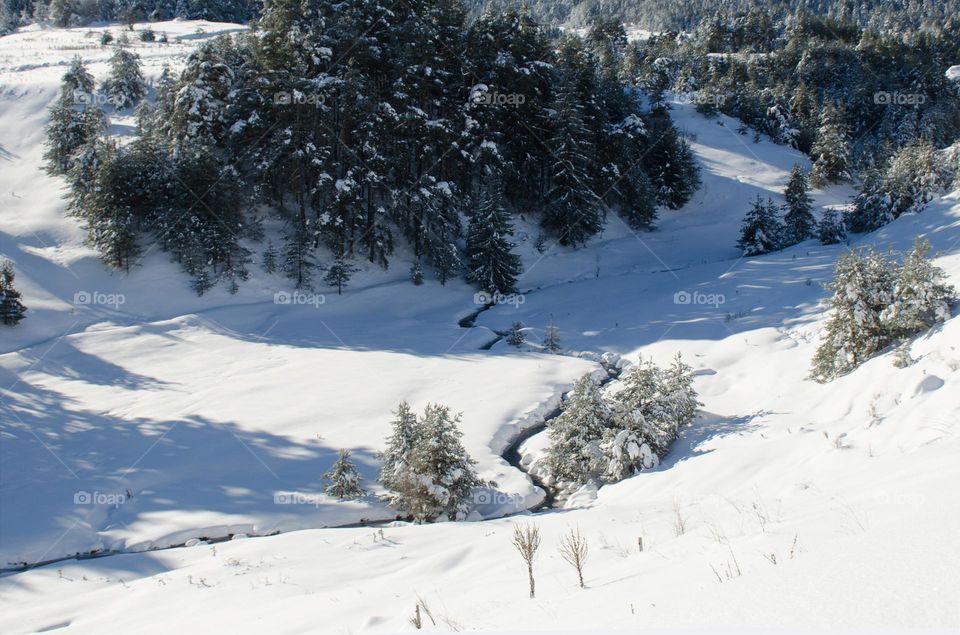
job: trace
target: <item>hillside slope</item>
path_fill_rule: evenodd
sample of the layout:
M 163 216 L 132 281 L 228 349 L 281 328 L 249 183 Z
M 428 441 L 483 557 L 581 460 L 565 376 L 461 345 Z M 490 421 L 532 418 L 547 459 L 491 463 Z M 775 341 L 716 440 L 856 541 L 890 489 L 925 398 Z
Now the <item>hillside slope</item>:
M 602 236 L 576 252 L 554 246 L 541 256 L 533 247 L 534 227 L 520 224 L 523 302 L 481 312 L 473 329 L 456 324 L 477 307 L 466 284 L 411 286 L 404 268 L 364 271 L 342 297 L 325 290 L 315 305 L 276 305 L 273 294 L 289 289 L 283 279 L 259 273 L 233 297 L 221 289 L 197 299 L 176 267 L 156 252 L 127 276 L 104 271 L 72 220 L 63 217 L 60 185 L 39 171 L 45 107 L 53 100 L 66 53 L 87 53 L 83 29 L 25 33 L 0 40 L 0 251 L 15 260 L 29 318 L 0 339 L 0 460 L 0 565 L 45 560 L 101 548 L 134 551 L 231 533 L 289 532 L 282 535 L 61 563 L 0 577 L 0 631 L 15 633 L 57 629 L 80 633 L 218 629 L 233 632 L 406 632 L 418 595 L 432 610 L 438 630 L 633 629 L 656 627 L 960 627 L 960 552 L 952 545 L 960 527 L 959 463 L 960 320 L 956 317 L 913 343 L 914 365 L 897 370 L 887 354 L 825 386 L 804 379 L 825 318 L 822 287 L 844 247 L 804 243 L 765 257 L 740 259 L 734 245 L 742 216 L 757 193 L 778 200 L 792 164 L 806 161 L 791 149 L 737 135 L 731 119 L 704 120 L 688 105 L 675 102 L 673 112 L 703 167 L 704 187 L 683 211 L 663 213 L 656 232 L 635 234 L 613 218 Z M 559 326 L 566 349 L 668 359 L 679 351 L 695 368 L 704 411 L 659 468 L 603 489 L 585 507 L 482 522 L 372 528 L 318 529 L 390 513 L 375 501 L 316 504 L 320 476 L 342 446 L 353 450 L 369 485 L 373 480 L 392 408 L 403 398 L 419 409 L 433 400 L 463 411 L 464 443 L 508 503 L 477 509 L 490 516 L 534 504 L 541 493 L 498 456 L 508 438 L 549 409 L 576 377 L 597 367 L 587 360 L 489 345 L 495 332 L 520 319 L 538 336 L 551 317 Z M 956 193 L 855 243 L 905 250 L 917 234 L 928 236 L 953 284 L 960 286 L 960 199 Z M 509 537 L 517 521 L 539 523 L 544 533 L 536 600 L 526 599 L 526 579 Z M 556 551 L 559 536 L 577 526 L 591 543 L 584 590 Z M 192 39 L 235 27 L 178 23 L 159 27 Z M 124 302 L 113 307 L 76 304 L 75 293 L 123 294 Z M 188 51 L 187 40 L 157 53 L 151 72 Z M 815 192 L 818 206 L 842 203 L 849 189 Z M 278 496 L 295 494 L 308 504 L 277 504 Z

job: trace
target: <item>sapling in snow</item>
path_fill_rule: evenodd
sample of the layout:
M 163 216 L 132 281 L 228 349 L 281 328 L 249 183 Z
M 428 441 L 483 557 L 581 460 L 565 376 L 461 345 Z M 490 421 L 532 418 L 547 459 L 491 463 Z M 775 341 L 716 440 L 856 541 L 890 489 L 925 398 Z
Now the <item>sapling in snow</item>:
M 539 527 L 535 525 L 528 525 L 521 527 L 518 523 L 514 528 L 513 538 L 512 542 L 520 555 L 526 567 L 528 576 L 529 596 L 531 599 L 535 598 L 535 580 L 533 572 L 533 563 L 541 542 L 541 537 Z
M 19 323 L 23 318 L 27 309 L 21 301 L 21 293 L 14 287 L 15 276 L 12 263 L 5 259 L 0 259 L 0 323 L 9 326 L 13 326 Z
M 327 495 L 335 497 L 341 500 L 362 498 L 367 493 L 360 485 L 362 478 L 356 467 L 350 460 L 350 452 L 345 449 L 341 449 L 337 460 L 329 471 L 323 475 L 324 480 L 329 483 L 324 491 Z

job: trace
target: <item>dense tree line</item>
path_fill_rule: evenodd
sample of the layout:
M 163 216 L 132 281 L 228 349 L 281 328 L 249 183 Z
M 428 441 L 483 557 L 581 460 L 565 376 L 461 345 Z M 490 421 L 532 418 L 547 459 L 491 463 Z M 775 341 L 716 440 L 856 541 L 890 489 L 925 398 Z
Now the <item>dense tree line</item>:
M 512 223 L 519 217 L 539 223 L 549 242 L 575 247 L 597 234 L 614 213 L 639 231 L 653 226 L 659 205 L 677 209 L 689 199 L 699 182 L 697 163 L 661 104 L 642 111 L 634 86 L 623 77 L 628 45 L 622 27 L 600 26 L 583 38 L 568 36 L 553 39 L 523 12 L 487 15 L 469 25 L 457 0 L 423 0 L 390 8 L 370 0 L 350 0 L 335 6 L 303 0 L 267 1 L 257 34 L 218 38 L 193 51 L 179 77 L 167 72 L 157 81 L 155 101 L 138 106 L 140 137 L 121 148 L 102 138 L 91 108 L 69 103 L 78 80 L 65 77 L 64 96 L 53 114 L 67 124 L 50 127 L 49 165 L 72 183 L 70 209 L 88 224 L 91 240 L 111 266 L 129 267 L 145 241 L 156 241 L 193 275 L 198 293 L 224 278 L 235 286 L 253 258 L 287 274 L 298 287 L 314 285 L 320 270 L 326 283 L 342 291 L 358 259 L 387 267 L 398 240 L 409 244 L 416 260 L 411 275 L 416 283 L 430 269 L 441 283 L 461 274 L 489 292 L 513 292 L 520 261 L 511 251 Z M 103 88 L 116 108 L 139 101 L 142 81 L 131 54 L 120 51 L 113 60 L 111 78 Z M 266 207 L 286 223 L 283 246 L 259 257 L 248 246 L 260 237 L 260 210 Z
M 61 27 L 80 26 L 95 22 L 118 22 L 131 23 L 135 22 L 169 20 L 174 18 L 231 22 L 246 22 L 258 16 L 260 5 L 259 0 L 0 0 L 0 35 L 19 25 L 34 22 L 48 22 Z

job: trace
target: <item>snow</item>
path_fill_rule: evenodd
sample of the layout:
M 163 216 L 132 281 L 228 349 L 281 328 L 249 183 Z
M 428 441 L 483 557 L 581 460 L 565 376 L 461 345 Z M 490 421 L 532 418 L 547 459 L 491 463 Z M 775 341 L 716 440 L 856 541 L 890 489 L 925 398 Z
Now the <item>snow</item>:
M 187 547 L 60 563 L 0 577 L 0 632 L 137 632 L 406 632 L 418 596 L 429 604 L 441 628 L 498 631 L 539 628 L 589 631 L 686 627 L 703 629 L 958 628 L 960 551 L 953 546 L 960 527 L 960 412 L 960 321 L 955 317 L 913 342 L 910 367 L 895 369 L 890 351 L 825 386 L 805 380 L 826 317 L 824 284 L 844 247 L 807 242 L 763 257 L 741 258 L 735 245 L 741 219 L 758 193 L 779 202 L 793 163 L 810 164 L 791 148 L 738 135 L 731 118 L 703 119 L 690 104 L 673 103 L 673 114 L 703 167 L 703 187 L 683 211 L 662 210 L 656 231 L 636 234 L 614 219 L 584 250 L 534 249 L 535 225 L 517 223 L 524 302 L 498 305 L 478 315 L 475 329 L 458 328 L 457 320 L 475 310 L 474 290 L 461 282 L 412 286 L 400 258 L 390 271 L 364 270 L 342 296 L 323 289 L 314 302 L 274 304 L 274 294 L 291 291 L 286 280 L 258 272 L 233 296 L 219 288 L 198 299 L 177 266 L 155 252 L 128 275 L 104 271 L 74 220 L 63 217 L 62 184 L 39 170 L 44 121 L 70 54 L 81 53 L 101 81 L 110 55 L 81 29 L 28 29 L 0 39 L 0 252 L 13 259 L 29 313 L 20 327 L 0 332 L 0 564 L 51 559 L 97 548 L 136 551 L 186 542 Z M 678 350 L 694 368 L 703 411 L 658 467 L 615 485 L 582 489 L 568 499 L 579 509 L 553 510 L 533 516 L 420 526 L 322 528 L 392 516 L 373 498 L 341 503 L 323 499 L 320 477 L 345 447 L 372 489 L 392 410 L 405 398 L 417 412 L 433 401 L 463 412 L 464 446 L 478 462 L 480 477 L 498 481 L 496 504 L 481 509 L 492 516 L 540 501 L 538 489 L 498 456 L 518 431 L 541 421 L 580 374 L 599 370 L 594 358 L 604 351 L 666 364 Z M 960 287 L 960 198 L 954 194 L 855 242 L 905 251 L 917 233 L 926 235 L 952 283 Z M 154 79 L 165 61 L 178 65 L 196 43 L 239 26 L 173 21 L 153 26 L 171 37 L 171 45 L 132 43 Z M 566 356 L 481 345 L 520 319 L 536 344 L 550 318 L 559 326 Z M 526 599 L 526 578 L 509 537 L 515 521 L 539 524 L 544 544 L 536 562 L 537 600 Z M 556 552 L 559 536 L 576 526 L 590 543 L 585 590 Z M 849 187 L 813 192 L 817 210 L 846 201 Z M 114 305 L 74 302 L 78 292 L 124 299 Z M 524 443 L 525 462 L 543 453 L 543 434 Z
M 946 76 L 949 80 L 954 81 L 960 82 L 960 65 L 956 65 L 950 67 L 946 72 Z

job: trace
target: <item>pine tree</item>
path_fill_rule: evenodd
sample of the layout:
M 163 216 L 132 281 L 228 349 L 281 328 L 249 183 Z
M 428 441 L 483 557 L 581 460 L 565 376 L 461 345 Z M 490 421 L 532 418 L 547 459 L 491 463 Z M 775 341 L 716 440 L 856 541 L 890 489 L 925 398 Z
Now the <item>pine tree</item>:
M 512 324 L 506 338 L 508 345 L 519 347 L 526 343 L 525 328 L 522 322 L 516 321 L 512 323 Z
M 671 209 L 679 209 L 688 202 L 700 184 L 700 169 L 688 144 L 683 140 L 673 124 L 665 107 L 661 106 L 652 110 L 646 118 L 646 128 L 650 146 L 643 156 L 643 163 L 659 203 Z
M 21 301 L 21 294 L 15 287 L 15 276 L 12 262 L 3 258 L 0 262 L 0 323 L 9 326 L 13 326 L 19 323 L 25 316 L 26 308 Z
M 902 338 L 924 331 L 937 323 L 949 319 L 951 314 L 950 307 L 956 300 L 956 290 L 944 281 L 947 277 L 943 270 L 933 265 L 927 257 L 931 248 L 929 242 L 924 238 L 918 237 L 915 241 L 912 250 L 905 258 L 894 286 L 894 301 L 881 313 L 881 318 L 894 338 Z
M 798 164 L 792 168 L 790 179 L 784 193 L 786 200 L 786 211 L 783 221 L 783 238 L 785 246 L 796 244 L 816 235 L 816 221 L 812 212 L 812 200 L 808 193 L 809 188 L 806 176 Z
M 835 103 L 827 103 L 821 113 L 820 124 L 815 142 L 811 151 L 811 157 L 814 161 L 810 177 L 812 185 L 819 187 L 851 179 L 851 158 L 848 129 L 844 120 L 845 116 L 841 108 Z
M 549 188 L 546 194 L 543 227 L 557 237 L 561 245 L 581 245 L 602 229 L 601 202 L 591 188 L 591 161 L 595 151 L 590 132 L 585 124 L 583 109 L 570 85 L 560 87 L 554 131 L 549 143 L 551 163 L 549 170 Z
M 892 202 L 889 195 L 884 189 L 882 173 L 874 168 L 866 172 L 858 193 L 854 198 L 852 208 L 845 215 L 845 224 L 848 231 L 855 233 L 864 233 L 876 230 L 890 222 L 895 218 L 892 207 Z
M 147 89 L 140 67 L 140 59 L 138 55 L 124 48 L 117 48 L 110 62 L 110 75 L 103 85 L 103 89 L 109 101 L 117 111 L 137 104 L 146 95 Z
M 424 282 L 423 272 L 419 259 L 411 266 L 410 272 L 410 276 L 411 282 L 416 286 L 421 286 Z
M 324 282 L 330 286 L 337 288 L 338 294 L 342 294 L 342 290 L 348 283 L 352 274 L 359 270 L 340 255 L 335 260 L 329 267 L 324 277 Z
M 269 274 L 275 273 L 278 267 L 278 253 L 272 242 L 269 242 L 267 247 L 264 251 L 261 260 L 261 265 L 264 271 Z
M 74 153 L 101 134 L 106 129 L 106 118 L 102 110 L 94 104 L 94 80 L 79 57 L 75 57 L 62 79 L 60 94 L 50 111 L 50 120 L 46 128 L 46 139 L 44 156 L 47 172 L 60 175 L 66 174 L 71 167 Z
M 383 463 L 380 479 L 387 491 L 387 499 L 392 506 L 407 513 L 418 522 L 426 522 L 441 516 L 454 520 L 463 518 L 468 510 L 474 489 L 486 485 L 476 474 L 475 463 L 466 452 L 460 440 L 462 435 L 458 427 L 460 415 L 452 416 L 446 406 L 429 404 L 419 420 L 406 403 L 402 402 L 398 408 L 386 449 L 381 456 Z
M 621 389 L 613 396 L 613 427 L 617 430 L 628 430 L 634 432 L 639 439 L 648 444 L 658 456 L 664 454 L 675 437 L 675 414 L 672 410 L 666 396 L 664 371 L 649 360 L 645 362 L 641 359 L 638 364 L 627 370 L 621 377 Z
M 590 375 L 586 374 L 577 381 L 559 416 L 548 423 L 548 432 L 550 443 L 545 460 L 548 473 L 557 481 L 584 484 L 591 478 L 601 474 L 605 467 L 601 444 L 610 415 L 609 409 L 602 398 L 598 387 Z
M 769 198 L 765 203 L 758 195 L 750 210 L 744 219 L 737 245 L 742 251 L 744 256 L 754 256 L 764 254 L 778 249 L 781 243 L 782 227 L 778 214 L 777 206 Z
M 693 386 L 694 376 L 693 369 L 683 361 L 681 356 L 678 352 L 670 365 L 663 373 L 663 391 L 668 419 L 668 429 L 673 441 L 681 429 L 693 422 L 699 407 L 704 404 L 699 402 L 697 393 Z
M 562 350 L 559 329 L 551 318 L 546 328 L 543 343 L 544 350 L 551 353 L 557 353 Z
M 335 497 L 340 500 L 355 499 L 364 497 L 367 493 L 360 485 L 362 478 L 356 467 L 350 460 L 350 452 L 342 448 L 339 452 L 338 458 L 329 471 L 323 475 L 323 480 L 329 483 L 325 488 L 325 494 Z
M 494 294 L 509 294 L 515 291 L 516 279 L 521 270 L 521 262 L 518 256 L 511 252 L 513 245 L 509 238 L 513 230 L 509 216 L 500 199 L 497 185 L 488 181 L 481 188 L 477 203 L 477 208 L 474 212 L 468 230 L 466 246 L 467 279 L 478 285 L 484 290 Z
M 826 331 L 814 356 L 811 377 L 822 383 L 851 371 L 890 343 L 893 339 L 881 316 L 883 312 L 893 301 L 896 275 L 894 264 L 887 258 L 873 251 L 865 252 L 851 251 L 841 256 L 837 262 L 834 280 L 825 287 L 833 293 L 830 303 L 832 312 L 826 326 Z
M 846 242 L 847 236 L 844 224 L 836 210 L 832 208 L 827 208 L 817 226 L 817 232 L 818 238 L 821 244 L 826 245 L 838 244 Z
M 395 418 L 391 423 L 391 434 L 387 439 L 386 448 L 379 456 L 382 462 L 379 479 L 384 488 L 393 493 L 387 496 L 389 500 L 400 501 L 406 492 L 410 492 L 413 485 L 411 467 L 412 454 L 421 436 L 421 429 L 415 413 L 411 411 L 410 406 L 406 401 L 402 401 L 394 414 Z

